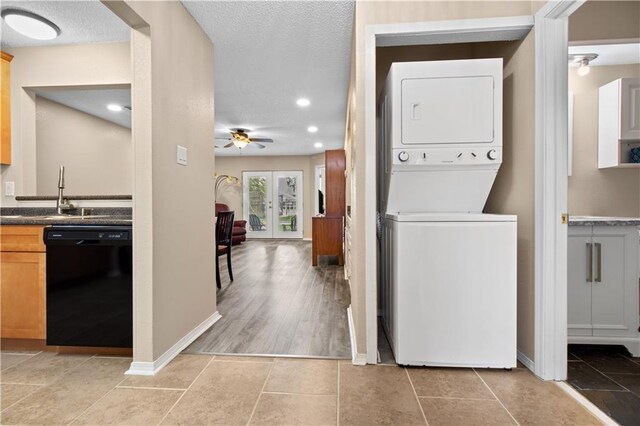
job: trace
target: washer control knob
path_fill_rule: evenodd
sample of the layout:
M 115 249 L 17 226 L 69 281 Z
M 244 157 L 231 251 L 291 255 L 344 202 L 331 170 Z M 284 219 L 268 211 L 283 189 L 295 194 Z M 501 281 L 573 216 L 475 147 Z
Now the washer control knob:
M 398 154 L 398 158 L 401 162 L 405 162 L 409 160 L 409 155 L 406 151 L 402 151 Z
M 492 160 L 496 160 L 498 158 L 498 154 L 496 150 L 495 149 L 491 149 L 487 154 L 488 159 Z

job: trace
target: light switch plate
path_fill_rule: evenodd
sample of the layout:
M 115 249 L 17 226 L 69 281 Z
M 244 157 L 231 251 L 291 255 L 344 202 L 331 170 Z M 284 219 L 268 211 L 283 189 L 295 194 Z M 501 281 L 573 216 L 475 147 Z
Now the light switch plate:
M 14 196 L 15 194 L 15 182 L 11 181 L 7 181 L 6 183 L 5 181 L 5 188 L 4 195 L 7 196 Z
M 183 146 L 179 145 L 177 145 L 177 163 L 181 165 L 185 165 L 185 167 L 188 163 L 187 152 L 187 148 Z

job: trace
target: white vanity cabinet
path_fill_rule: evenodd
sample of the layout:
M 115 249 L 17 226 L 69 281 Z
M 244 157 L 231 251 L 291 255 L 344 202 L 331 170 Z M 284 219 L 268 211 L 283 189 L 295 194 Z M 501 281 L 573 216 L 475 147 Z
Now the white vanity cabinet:
M 568 328 L 569 343 L 616 344 L 623 344 L 636 356 L 640 355 L 639 311 L 640 241 L 637 226 L 625 226 L 590 225 L 569 227 L 568 248 Z
M 640 168 L 640 163 L 630 163 L 630 149 L 640 146 L 640 78 L 619 78 L 599 88 L 598 99 L 598 168 Z

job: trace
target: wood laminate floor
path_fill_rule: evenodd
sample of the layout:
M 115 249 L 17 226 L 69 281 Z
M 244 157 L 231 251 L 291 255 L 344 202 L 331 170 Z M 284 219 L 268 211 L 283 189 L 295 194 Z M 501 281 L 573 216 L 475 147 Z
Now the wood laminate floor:
M 186 349 L 184 353 L 278 355 L 292 355 L 314 357 L 351 358 L 351 353 L 347 314 L 347 308 L 350 303 L 350 293 L 348 284 L 344 279 L 343 267 L 329 265 L 311 266 L 311 242 L 299 240 L 248 240 L 241 245 L 233 247 L 232 258 L 234 281 L 229 281 L 225 257 L 220 258 L 222 289 L 218 293 L 217 305 L 222 318 Z

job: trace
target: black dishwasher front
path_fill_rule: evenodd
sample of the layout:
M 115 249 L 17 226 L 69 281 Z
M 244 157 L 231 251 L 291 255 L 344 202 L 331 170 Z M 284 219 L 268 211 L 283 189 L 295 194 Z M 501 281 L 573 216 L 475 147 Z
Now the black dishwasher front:
M 47 345 L 69 346 L 114 347 L 132 347 L 132 226 L 52 226 L 45 228 L 44 239 L 46 247 Z

